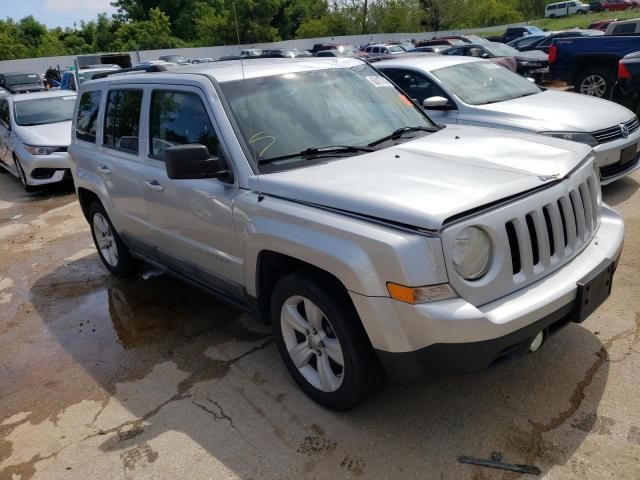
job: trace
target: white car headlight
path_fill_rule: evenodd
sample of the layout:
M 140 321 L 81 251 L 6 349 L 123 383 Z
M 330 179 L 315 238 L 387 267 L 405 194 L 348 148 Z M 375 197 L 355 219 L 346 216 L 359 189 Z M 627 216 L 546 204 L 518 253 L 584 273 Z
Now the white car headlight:
M 33 155 L 49 155 L 58 151 L 62 148 L 61 147 L 39 146 L 30 145 L 26 144 L 23 144 L 26 150 Z
M 599 144 L 598 140 L 592 135 L 588 133 L 580 132 L 539 132 L 539 134 L 556 138 L 582 143 L 589 145 L 593 147 Z
M 485 231 L 477 227 L 467 227 L 460 232 L 455 239 L 452 252 L 452 259 L 455 269 L 460 276 L 467 280 L 475 280 L 480 278 L 486 274 L 490 265 L 492 254 L 492 243 L 490 238 Z

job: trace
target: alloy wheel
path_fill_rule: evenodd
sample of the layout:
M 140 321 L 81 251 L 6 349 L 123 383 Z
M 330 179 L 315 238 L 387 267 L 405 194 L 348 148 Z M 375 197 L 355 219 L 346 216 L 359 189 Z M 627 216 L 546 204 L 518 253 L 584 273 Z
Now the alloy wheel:
M 605 79 L 599 75 L 594 75 L 596 74 L 585 77 L 580 86 L 580 93 L 587 95 L 601 98 L 605 94 L 607 85 Z
M 281 328 L 286 349 L 293 363 L 303 377 L 315 388 L 328 393 L 337 391 L 342 384 L 344 377 L 344 357 L 340 342 L 330 321 L 319 308 L 310 300 L 301 296 L 292 296 L 285 301 L 282 307 L 280 318 Z
M 117 267 L 118 263 L 118 252 L 115 237 L 109 223 L 103 215 L 99 213 L 95 213 L 93 217 L 93 227 L 97 245 L 104 260 L 112 267 Z

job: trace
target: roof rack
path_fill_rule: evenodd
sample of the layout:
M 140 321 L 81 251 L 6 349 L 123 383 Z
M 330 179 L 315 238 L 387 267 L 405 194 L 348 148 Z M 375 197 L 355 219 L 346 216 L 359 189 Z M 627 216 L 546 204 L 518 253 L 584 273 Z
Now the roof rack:
M 163 65 L 150 65 L 146 66 L 142 66 L 122 69 L 99 73 L 92 76 L 92 80 L 98 79 L 105 78 L 112 75 L 132 73 L 139 72 L 154 73 L 159 72 L 163 72 L 169 70 Z

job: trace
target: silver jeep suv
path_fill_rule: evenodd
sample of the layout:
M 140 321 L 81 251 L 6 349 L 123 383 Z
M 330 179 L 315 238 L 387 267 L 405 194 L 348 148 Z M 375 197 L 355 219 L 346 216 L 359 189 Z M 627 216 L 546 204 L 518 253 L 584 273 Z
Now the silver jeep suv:
M 492 129 L 437 125 L 374 68 L 356 59 L 269 59 L 183 67 L 156 73 L 120 74 L 82 84 L 77 103 L 70 152 L 78 195 L 104 266 L 115 275 L 132 274 L 140 260 L 235 304 L 271 325 L 280 353 L 294 380 L 312 399 L 332 409 L 349 409 L 365 399 L 380 384 L 384 371 L 405 380 L 417 380 L 438 371 L 477 371 L 539 349 L 550 334 L 570 321 L 581 322 L 607 298 L 623 239 L 623 219 L 603 203 L 591 148 L 575 142 Z

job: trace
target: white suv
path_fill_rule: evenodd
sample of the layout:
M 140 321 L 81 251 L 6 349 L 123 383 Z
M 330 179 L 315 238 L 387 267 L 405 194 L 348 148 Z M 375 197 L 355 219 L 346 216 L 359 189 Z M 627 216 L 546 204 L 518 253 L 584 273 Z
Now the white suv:
M 270 325 L 285 364 L 297 384 L 314 400 L 333 409 L 350 409 L 374 391 L 384 371 L 403 379 L 417 380 L 433 372 L 480 370 L 539 349 L 550 333 L 571 321 L 581 322 L 607 298 L 623 239 L 622 217 L 601 202 L 599 181 L 589 146 L 552 138 L 474 127 L 438 126 L 372 67 L 356 59 L 266 60 L 193 66 L 156 73 L 113 75 L 81 86 L 70 152 L 78 195 L 103 263 L 114 275 L 132 274 L 139 259 L 251 312 Z

